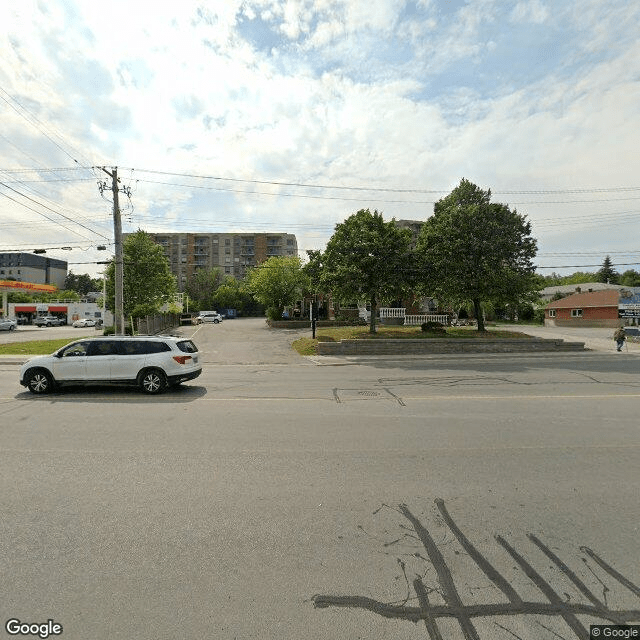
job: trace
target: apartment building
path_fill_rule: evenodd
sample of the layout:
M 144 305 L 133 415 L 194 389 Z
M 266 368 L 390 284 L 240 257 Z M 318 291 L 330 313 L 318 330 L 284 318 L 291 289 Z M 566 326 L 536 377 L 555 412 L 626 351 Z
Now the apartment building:
M 54 285 L 60 289 L 64 289 L 64 284 L 67 274 L 68 262 L 31 253 L 12 253 L 0 253 L 0 280 L 12 280 L 40 284 Z
M 172 273 L 176 276 L 179 290 L 183 291 L 189 279 L 200 269 L 219 268 L 225 276 L 232 276 L 241 280 L 249 268 L 256 266 L 274 256 L 298 256 L 297 241 L 295 235 L 282 233 L 149 233 L 150 237 L 163 248 L 165 254 L 169 261 Z

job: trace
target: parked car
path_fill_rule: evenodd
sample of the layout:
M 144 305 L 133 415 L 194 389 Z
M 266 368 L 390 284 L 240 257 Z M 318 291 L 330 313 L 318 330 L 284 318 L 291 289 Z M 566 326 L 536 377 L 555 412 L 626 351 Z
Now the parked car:
M 34 325 L 41 327 L 59 326 L 65 324 L 64 320 L 58 317 L 54 316 L 39 316 L 34 319 Z
M 198 316 L 194 320 L 194 324 L 209 323 L 220 323 L 223 319 L 219 313 L 215 311 L 201 311 Z
M 82 318 L 73 322 L 72 325 L 75 328 L 87 327 L 91 327 L 96 326 L 96 322 L 94 319 L 88 318 Z
M 8 318 L 4 319 L 0 319 L 0 330 L 6 330 L 11 331 L 15 330 L 17 325 L 16 321 Z
M 198 377 L 202 371 L 197 347 L 191 340 L 173 336 L 110 336 L 84 339 L 72 342 L 50 355 L 33 357 L 20 368 L 20 384 L 35 394 L 47 393 L 62 385 L 88 385 L 115 384 L 136 385 L 145 393 L 156 394 L 168 387 Z

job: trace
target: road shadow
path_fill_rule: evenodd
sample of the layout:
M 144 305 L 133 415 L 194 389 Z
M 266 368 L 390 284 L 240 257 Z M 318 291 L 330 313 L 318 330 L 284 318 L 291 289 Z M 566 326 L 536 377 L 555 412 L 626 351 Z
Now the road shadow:
M 119 386 L 113 385 L 76 386 L 68 385 L 48 394 L 35 395 L 27 391 L 16 394 L 15 399 L 21 401 L 56 403 L 81 403 L 86 402 L 112 404 L 175 404 L 193 402 L 207 395 L 207 387 L 196 385 L 180 385 L 171 387 L 159 394 L 146 394 L 136 387 Z

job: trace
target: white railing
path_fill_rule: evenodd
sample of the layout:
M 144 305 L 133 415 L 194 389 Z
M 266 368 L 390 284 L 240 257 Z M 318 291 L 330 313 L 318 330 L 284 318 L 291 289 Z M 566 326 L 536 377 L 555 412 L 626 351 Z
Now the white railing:
M 414 315 L 406 315 L 404 318 L 404 326 L 413 325 L 420 325 L 426 322 L 437 322 L 446 326 L 448 323 L 448 315 L 432 314 L 418 314 Z
M 379 318 L 396 318 L 405 317 L 406 312 L 406 308 L 387 308 L 381 307 L 379 310 Z

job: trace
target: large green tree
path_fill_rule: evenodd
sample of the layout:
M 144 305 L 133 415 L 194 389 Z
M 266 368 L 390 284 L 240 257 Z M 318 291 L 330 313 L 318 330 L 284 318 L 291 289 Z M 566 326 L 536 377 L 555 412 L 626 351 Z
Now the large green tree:
M 75 274 L 70 270 L 65 279 L 64 285 L 64 289 L 74 291 L 83 296 L 90 292 L 102 291 L 103 284 L 101 279 L 94 279 L 88 274 Z
M 337 225 L 334 232 L 322 254 L 310 256 L 313 272 L 321 268 L 320 282 L 337 300 L 365 300 L 371 305 L 370 333 L 374 333 L 376 329 L 376 312 L 380 302 L 399 297 L 408 292 L 412 274 L 411 234 L 409 230 L 400 228 L 393 221 L 385 222 L 380 212 L 366 209 L 359 211 Z
M 243 312 L 251 302 L 251 298 L 245 291 L 244 283 L 231 276 L 226 278 L 216 290 L 214 295 L 215 309 L 221 309 L 226 308 L 231 309 L 235 309 Z
M 257 301 L 266 306 L 268 316 L 272 319 L 277 319 L 281 317 L 285 307 L 294 304 L 308 287 L 308 277 L 303 270 L 300 258 L 296 256 L 286 257 L 274 256 L 248 272 L 245 281 L 245 287 Z
M 175 278 L 171 272 L 169 263 L 164 254 L 162 247 L 154 242 L 149 234 L 139 229 L 135 234 L 128 235 L 123 245 L 123 304 L 125 316 L 137 318 L 158 312 L 164 304 L 172 302 L 177 289 Z M 107 303 L 110 309 L 115 309 L 115 264 L 112 260 L 106 270 Z
M 631 269 L 622 273 L 618 282 L 622 285 L 630 287 L 640 287 L 640 272 Z
M 199 310 L 212 310 L 216 308 L 215 300 L 216 292 L 223 280 L 222 274 L 220 268 L 213 268 L 209 269 L 199 269 L 189 280 L 186 288 L 186 292 L 193 306 Z
M 459 185 L 447 196 L 435 203 L 433 215 L 423 225 L 415 248 L 422 265 L 425 290 L 436 298 L 458 304 L 468 302 L 473 304 L 479 331 L 484 331 L 483 302 L 514 305 L 533 299 L 540 285 L 532 262 L 537 250 L 536 240 L 531 236 L 531 227 L 526 218 L 504 204 L 492 203 L 490 190 L 485 191 L 463 178 Z

